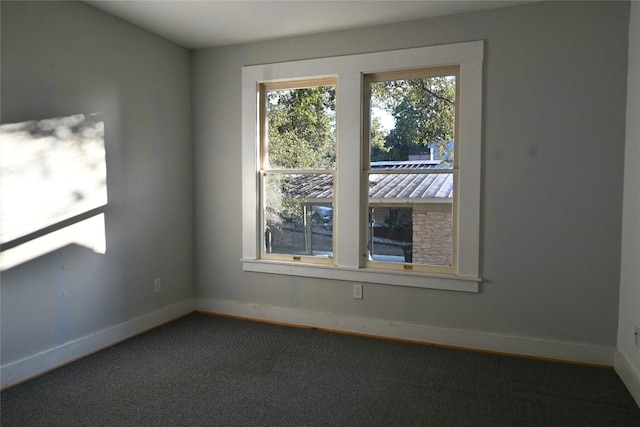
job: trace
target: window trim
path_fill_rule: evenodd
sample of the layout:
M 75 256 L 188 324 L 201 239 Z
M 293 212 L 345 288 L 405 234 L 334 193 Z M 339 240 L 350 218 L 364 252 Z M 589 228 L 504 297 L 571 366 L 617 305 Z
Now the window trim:
M 478 292 L 481 279 L 479 273 L 481 148 L 483 41 L 453 44 L 260 65 L 245 66 L 242 70 L 242 235 L 242 264 L 245 271 L 258 272 L 426 288 Z M 460 107 L 458 124 L 460 145 L 459 166 L 459 189 L 455 195 L 458 203 L 457 258 L 457 271 L 453 274 L 424 273 L 373 269 L 364 267 L 366 237 L 360 232 L 366 222 L 366 191 L 363 175 L 363 144 L 362 126 L 363 112 L 362 81 L 363 75 L 415 68 L 428 68 L 450 65 L 460 65 L 459 97 Z M 291 80 L 313 80 L 337 76 L 337 164 L 334 199 L 334 213 L 335 265 L 321 265 L 260 259 L 260 213 L 259 180 L 260 140 L 259 89 L 261 83 Z M 348 167 L 341 167 L 341 163 L 348 163 Z

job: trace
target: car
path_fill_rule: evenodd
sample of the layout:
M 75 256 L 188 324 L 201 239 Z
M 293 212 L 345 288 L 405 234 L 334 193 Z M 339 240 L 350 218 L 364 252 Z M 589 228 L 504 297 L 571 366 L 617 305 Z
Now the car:
M 333 221 L 333 208 L 325 206 L 319 205 L 312 205 L 311 208 L 312 212 L 311 215 L 312 223 L 319 225 L 332 225 Z

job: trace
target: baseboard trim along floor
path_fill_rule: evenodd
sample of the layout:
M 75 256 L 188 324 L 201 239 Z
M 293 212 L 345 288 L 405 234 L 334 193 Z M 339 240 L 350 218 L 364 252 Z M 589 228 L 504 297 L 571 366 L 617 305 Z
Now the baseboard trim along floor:
M 613 367 L 615 348 L 570 342 L 564 342 L 467 330 L 406 323 L 394 321 L 350 316 L 332 313 L 308 311 L 297 309 L 269 306 L 224 300 L 206 299 L 196 299 L 196 311 L 303 327 L 312 327 L 330 331 L 363 335 L 451 347 L 463 349 L 537 358 L 558 361 Z
M 640 406 L 640 375 L 629 362 L 625 355 L 617 351 L 615 352 L 614 369 L 623 382 L 639 406 Z
M 570 342 L 563 342 L 466 330 L 343 315 L 339 314 L 253 304 L 226 300 L 204 299 L 190 299 L 169 306 L 23 359 L 7 363 L 0 368 L 1 387 L 5 388 L 17 384 L 144 332 L 167 322 L 196 311 L 301 327 L 310 327 L 331 331 L 466 349 L 567 362 L 606 366 L 614 366 L 636 399 L 640 393 L 640 383 L 635 372 L 621 355 L 613 348 Z
M 163 308 L 75 340 L 22 359 L 8 363 L 0 368 L 1 389 L 12 386 L 84 357 L 163 324 L 188 314 L 194 311 L 194 299 L 189 299 Z

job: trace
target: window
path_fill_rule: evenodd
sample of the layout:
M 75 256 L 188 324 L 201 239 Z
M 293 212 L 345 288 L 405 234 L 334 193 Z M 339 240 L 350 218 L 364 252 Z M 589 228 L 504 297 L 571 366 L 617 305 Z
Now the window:
M 243 269 L 253 271 L 395 285 L 476 292 L 479 280 L 479 213 L 483 42 L 472 42 L 449 45 L 243 67 Z
M 369 182 L 368 199 L 369 221 L 367 266 L 375 268 L 397 269 L 445 273 L 456 272 L 454 229 L 457 220 L 455 192 L 458 167 L 455 154 L 457 98 L 456 93 L 459 66 L 451 66 L 364 75 L 364 106 L 369 120 L 364 121 L 368 160 L 365 180 Z
M 333 255 L 333 208 L 334 176 L 336 161 L 336 115 L 335 78 L 260 84 L 260 129 L 261 151 L 260 190 L 262 225 L 262 259 L 329 263 Z

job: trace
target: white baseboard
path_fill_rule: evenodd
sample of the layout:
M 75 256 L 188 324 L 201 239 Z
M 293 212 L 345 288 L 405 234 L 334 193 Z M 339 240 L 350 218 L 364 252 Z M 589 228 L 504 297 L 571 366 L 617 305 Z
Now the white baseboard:
M 623 382 L 639 406 L 640 406 L 640 374 L 629 362 L 625 355 L 618 351 L 615 352 L 614 369 Z
M 406 323 L 381 319 L 355 317 L 331 313 L 308 311 L 297 309 L 277 307 L 223 300 L 207 299 L 196 299 L 196 310 L 206 312 L 236 316 L 252 319 L 273 322 L 280 322 L 295 325 L 320 328 L 330 330 L 434 344 L 458 347 L 468 349 L 544 358 L 584 363 L 613 366 L 615 348 L 577 343 L 489 333 L 485 332 Z
M 0 368 L 0 387 L 4 388 L 22 382 L 122 341 L 167 322 L 188 314 L 194 311 L 194 300 L 190 299 L 166 307 L 97 332 L 23 359 L 8 363 Z

